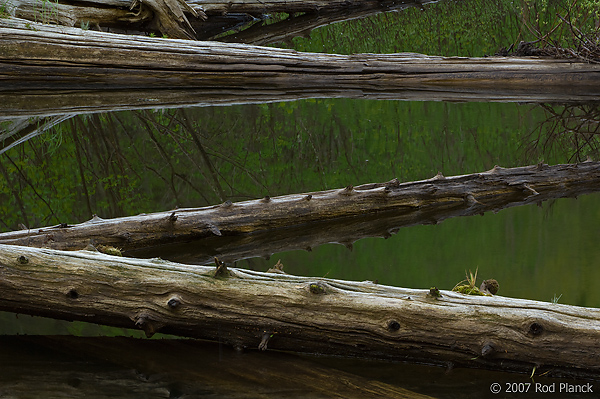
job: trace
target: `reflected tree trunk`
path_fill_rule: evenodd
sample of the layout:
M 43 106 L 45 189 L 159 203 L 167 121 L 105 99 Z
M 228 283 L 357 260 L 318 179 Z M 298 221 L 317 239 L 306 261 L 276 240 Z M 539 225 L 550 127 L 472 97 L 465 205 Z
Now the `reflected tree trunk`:
M 298 398 L 342 398 L 361 399 L 378 398 L 401 399 L 426 399 L 431 398 L 391 384 L 324 366 L 315 361 L 288 353 L 236 351 L 223 345 L 190 339 L 148 340 L 114 337 L 31 336 L 0 336 L 0 384 L 3 396 L 13 398 L 83 398 L 119 397 L 129 399 L 222 397 L 244 399 L 253 399 L 258 396 L 265 399 Z
M 507 93 L 526 91 L 533 85 L 543 85 L 548 91 L 594 93 L 600 79 L 600 66 L 566 60 L 492 57 L 486 58 L 434 57 L 411 53 L 342 55 L 298 52 L 293 50 L 210 42 L 182 41 L 90 32 L 64 27 L 60 33 L 40 23 L 33 32 L 22 20 L 0 20 L 0 76 L 4 78 L 3 91 L 12 91 L 24 89 L 105 89 L 209 88 L 221 90 L 230 89 L 295 91 L 310 90 L 400 90 L 405 89 L 444 90 L 452 86 L 463 91 L 487 89 L 493 91 L 503 90 Z

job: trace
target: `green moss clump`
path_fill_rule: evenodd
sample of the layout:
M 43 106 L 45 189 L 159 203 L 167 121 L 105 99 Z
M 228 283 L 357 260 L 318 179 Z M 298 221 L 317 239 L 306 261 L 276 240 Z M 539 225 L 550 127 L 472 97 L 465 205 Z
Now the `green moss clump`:
M 118 256 L 123 256 L 121 250 L 118 248 L 112 246 L 98 245 L 97 248 L 98 251 L 109 255 Z
M 483 292 L 478 288 L 469 284 L 462 284 L 464 285 L 459 285 L 455 287 L 454 287 L 452 291 L 459 292 L 468 295 L 470 295 L 491 296 L 491 294 L 485 293 Z

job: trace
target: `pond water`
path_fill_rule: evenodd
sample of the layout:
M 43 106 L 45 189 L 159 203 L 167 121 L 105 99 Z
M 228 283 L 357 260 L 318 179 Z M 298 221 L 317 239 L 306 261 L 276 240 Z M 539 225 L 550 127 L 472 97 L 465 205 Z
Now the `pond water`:
M 138 110 L 73 116 L 46 132 L 0 155 L 0 230 L 17 229 L 20 222 L 30 227 L 87 221 L 93 213 L 106 218 L 232 201 L 335 188 L 394 179 L 409 181 L 430 178 L 440 171 L 447 176 L 486 171 L 496 166 L 513 167 L 543 162 L 554 164 L 600 158 L 594 135 L 582 144 L 575 134 L 557 134 L 555 113 L 567 109 L 582 113 L 580 105 L 501 103 L 465 103 L 336 99 L 309 99 L 290 102 L 156 110 Z M 470 269 L 483 278 L 496 278 L 500 283 L 500 295 L 600 308 L 597 234 L 600 227 L 600 193 L 502 210 L 481 216 L 449 219 L 439 224 L 401 228 L 389 238 L 364 238 L 349 246 L 329 242 L 307 250 L 298 248 L 264 257 L 239 259 L 234 266 L 265 271 L 280 259 L 289 274 L 356 280 L 377 280 L 382 284 L 414 288 L 452 288 Z M 449 1 L 337 24 L 314 30 L 310 37 L 277 44 L 301 50 L 337 53 L 410 51 L 446 55 L 485 56 L 530 34 L 520 23 L 511 1 Z M 441 398 L 488 397 L 491 382 L 531 382 L 528 376 L 469 370 L 448 370 L 420 365 L 314 357 L 270 354 L 267 363 L 307 362 L 312 367 L 323 367 Z M 140 335 L 134 332 L 82 323 L 71 323 L 2 313 L 0 331 L 3 335 Z M 0 341 L 6 370 L 2 385 L 9 386 L 20 370 L 55 359 L 55 353 L 36 355 L 28 352 L 32 345 L 53 346 L 45 341 L 18 342 L 6 337 Z M 150 374 L 168 375 L 162 383 L 185 385 L 193 397 L 254 397 L 238 394 L 249 386 L 225 393 L 190 385 L 194 377 L 147 366 Z M 238 354 L 209 343 L 205 348 L 193 348 L 194 355 L 240 365 L 247 361 L 255 367 L 268 367 L 252 354 Z M 90 354 L 91 374 L 107 375 L 137 368 L 134 362 L 120 362 Z M 261 397 L 328 397 L 312 387 L 296 393 L 257 381 Z M 68 369 L 82 359 L 60 350 L 61 367 Z M 138 397 L 130 386 L 119 397 Z M 8 359 L 26 356 L 28 361 L 12 363 Z M 159 252 L 151 256 L 170 257 Z

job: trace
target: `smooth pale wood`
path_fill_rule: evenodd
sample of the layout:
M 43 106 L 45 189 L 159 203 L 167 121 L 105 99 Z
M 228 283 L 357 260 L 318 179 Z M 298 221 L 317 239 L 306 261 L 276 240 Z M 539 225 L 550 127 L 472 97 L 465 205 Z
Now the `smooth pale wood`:
M 585 162 L 580 164 L 565 164 L 550 166 L 543 164 L 514 168 L 496 167 L 486 172 L 450 177 L 439 175 L 427 180 L 401 183 L 396 180 L 317 192 L 298 194 L 233 203 L 229 202 L 201 208 L 186 208 L 114 219 L 102 219 L 96 216 L 88 221 L 77 225 L 61 224 L 56 226 L 9 232 L 0 234 L 0 243 L 72 250 L 85 248 L 90 243 L 116 246 L 126 251 L 165 244 L 197 240 L 218 236 L 235 236 L 324 222 L 394 211 L 394 222 L 402 225 L 435 223 L 448 217 L 477 214 L 501 209 L 511 204 L 517 204 L 596 191 L 600 188 L 600 162 Z M 378 234 L 389 235 L 395 226 L 388 226 L 389 230 Z
M 228 269 L 228 276 L 214 277 L 216 268 L 178 264 L 158 259 L 146 260 L 116 257 L 88 251 L 64 251 L 0 245 L 0 310 L 71 320 L 81 320 L 122 327 L 143 329 L 148 335 L 161 332 L 212 340 L 242 348 L 254 348 L 428 362 L 521 371 L 536 369 L 538 373 L 571 371 L 596 375 L 600 370 L 600 310 L 580 307 L 501 297 L 475 297 L 442 290 L 440 299 L 428 295 L 429 290 L 397 288 L 366 282 L 353 282 L 322 278 L 298 277 L 280 273 L 265 273 L 239 269 Z
M 322 365 L 306 357 L 287 353 L 265 352 L 240 352 L 219 344 L 187 339 L 174 339 L 146 340 L 123 337 L 26 336 L 0 336 L 0 384 L 4 398 L 98 398 L 119 397 L 133 399 L 218 397 L 222 398 L 253 399 L 259 397 L 264 399 L 349 398 L 361 399 L 376 398 L 405 399 L 426 399 L 431 397 L 404 389 L 396 383 L 392 384 L 370 379 Z
M 521 90 L 532 85 L 545 85 L 564 90 L 572 90 L 577 87 L 587 92 L 599 92 L 600 67 L 594 64 L 539 58 L 510 58 L 494 57 L 484 58 L 434 57 L 411 53 L 343 55 L 299 52 L 292 50 L 236 44 L 136 37 L 62 27 L 34 26 L 35 30 L 28 29 L 23 21 L 9 19 L 0 21 L 0 78 L 3 90 L 64 88 L 82 89 L 202 88 L 271 89 L 320 90 L 334 86 L 338 90 L 361 89 L 443 88 L 459 85 L 464 88 Z

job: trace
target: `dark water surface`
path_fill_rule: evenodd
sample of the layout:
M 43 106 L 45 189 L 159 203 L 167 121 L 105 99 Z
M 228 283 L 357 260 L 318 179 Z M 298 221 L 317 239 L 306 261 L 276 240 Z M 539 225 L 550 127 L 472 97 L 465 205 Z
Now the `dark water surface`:
M 234 201 L 386 181 L 396 177 L 402 181 L 426 179 L 441 171 L 447 176 L 485 171 L 495 166 L 514 167 L 543 162 L 554 164 L 600 158 L 594 135 L 582 143 L 575 134 L 557 134 L 551 111 L 563 111 L 569 106 L 510 103 L 463 103 L 318 99 L 279 103 L 80 115 L 66 120 L 48 132 L 0 155 L 0 230 L 17 229 L 20 222 L 30 227 L 86 221 L 95 213 L 104 218 Z M 79 336 L 141 335 L 137 332 L 2 313 L 0 322 L 0 397 L 71 397 L 85 391 L 89 397 L 350 397 L 331 391 L 326 379 L 381 383 L 440 398 L 519 397 L 542 394 L 491 395 L 490 384 L 512 382 L 548 384 L 573 381 L 485 371 L 439 368 L 420 365 L 274 353 L 236 352 L 219 344 L 180 340 L 148 340 L 125 338 L 83 338 Z M 364 238 L 350 246 L 330 242 L 307 250 L 298 249 L 240 260 L 234 266 L 265 271 L 280 259 L 289 274 L 356 280 L 378 280 L 380 284 L 417 288 L 451 288 L 471 270 L 500 282 L 500 295 L 546 301 L 600 308 L 599 272 L 600 193 L 562 199 L 466 218 L 448 219 L 439 224 L 401 228 L 389 238 Z M 419 51 L 433 54 L 482 56 L 514 41 L 522 29 L 511 12 L 512 3 L 500 1 L 456 1 L 410 10 L 403 14 L 385 14 L 325 27 L 285 45 L 303 50 L 345 53 Z M 301 386 L 288 377 L 295 374 L 303 376 Z M 568 394 L 569 398 L 595 396 Z

